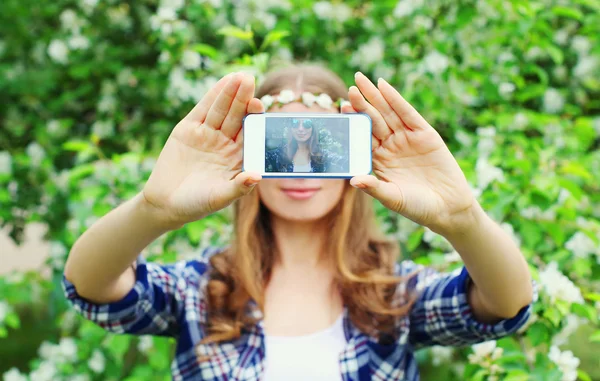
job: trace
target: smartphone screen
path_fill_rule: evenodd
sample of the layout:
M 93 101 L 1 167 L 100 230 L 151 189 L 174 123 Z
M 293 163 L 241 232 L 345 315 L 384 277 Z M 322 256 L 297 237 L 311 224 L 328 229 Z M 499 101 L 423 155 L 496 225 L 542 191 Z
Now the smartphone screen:
M 350 177 L 357 174 L 369 173 L 371 168 L 371 127 L 370 118 L 364 114 L 307 114 L 303 113 L 293 114 L 274 113 L 248 115 L 244 121 L 244 169 L 260 172 L 266 177 Z

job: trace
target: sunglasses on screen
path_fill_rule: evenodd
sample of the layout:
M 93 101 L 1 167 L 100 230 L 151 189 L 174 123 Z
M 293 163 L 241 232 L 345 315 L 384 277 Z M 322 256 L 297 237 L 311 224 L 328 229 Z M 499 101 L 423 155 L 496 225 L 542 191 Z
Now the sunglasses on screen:
M 305 129 L 312 129 L 313 127 L 313 121 L 309 119 L 303 119 L 305 120 L 297 119 L 292 119 L 292 128 L 294 129 L 298 129 L 300 126 L 301 124 L 304 128 Z

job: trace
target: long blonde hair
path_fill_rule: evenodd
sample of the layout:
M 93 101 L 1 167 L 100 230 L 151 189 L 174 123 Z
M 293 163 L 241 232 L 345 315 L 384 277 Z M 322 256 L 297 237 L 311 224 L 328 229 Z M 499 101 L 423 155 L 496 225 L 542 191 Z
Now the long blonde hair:
M 407 314 L 415 297 L 406 297 L 407 302 L 398 307 L 392 304 L 399 283 L 408 279 L 394 275 L 399 252 L 397 243 L 386 238 L 377 228 L 372 199 L 362 192 L 356 190 L 346 182 L 341 200 L 326 217 L 330 235 L 324 252 L 332 254 L 335 265 L 335 279 L 341 291 L 343 301 L 352 322 L 358 329 L 375 337 L 382 334 L 397 336 L 394 330 L 394 320 Z M 208 308 L 206 330 L 207 335 L 199 344 L 216 343 L 240 338 L 242 329 L 255 323 L 247 314 L 248 303 L 252 300 L 263 310 L 265 287 L 270 276 L 277 253 L 271 223 L 270 212 L 261 202 L 256 190 L 234 203 L 234 235 L 231 245 L 223 252 L 213 255 L 210 260 L 210 278 L 206 292 Z M 334 73 L 320 66 L 306 64 L 293 66 L 268 74 L 257 93 L 258 97 L 268 94 L 275 94 L 286 87 L 296 90 L 328 93 L 333 99 L 346 98 L 347 89 L 342 80 Z

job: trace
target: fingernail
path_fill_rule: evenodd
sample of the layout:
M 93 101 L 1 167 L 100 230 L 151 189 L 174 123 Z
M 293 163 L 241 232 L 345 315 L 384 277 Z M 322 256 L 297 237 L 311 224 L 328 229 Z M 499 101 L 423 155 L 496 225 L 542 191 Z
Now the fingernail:
M 358 70 L 355 74 L 355 78 L 363 74 L 359 71 Z
M 366 188 L 366 185 L 362 183 L 355 183 L 357 184 L 353 185 L 355 188 L 359 188 L 362 189 Z
M 260 180 L 252 179 L 247 179 L 244 183 L 245 186 L 251 186 L 256 185 L 259 181 Z

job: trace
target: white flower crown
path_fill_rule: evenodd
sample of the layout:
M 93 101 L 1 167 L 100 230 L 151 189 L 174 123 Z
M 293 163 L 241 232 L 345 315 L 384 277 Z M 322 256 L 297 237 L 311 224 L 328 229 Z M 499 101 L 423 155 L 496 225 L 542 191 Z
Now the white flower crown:
M 304 92 L 298 97 L 293 90 L 286 89 L 277 94 L 263 96 L 260 100 L 263 104 L 266 110 L 275 105 L 280 107 L 291 102 L 301 102 L 308 107 L 312 107 L 315 103 L 320 107 L 324 109 L 329 109 L 332 107 L 336 107 L 341 111 L 342 106 L 346 104 L 350 104 L 350 102 L 342 98 L 335 101 L 333 101 L 329 95 L 325 93 L 318 94 L 316 93 Z

